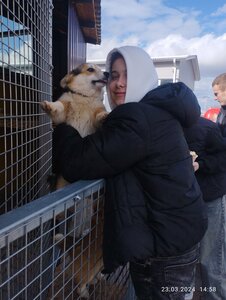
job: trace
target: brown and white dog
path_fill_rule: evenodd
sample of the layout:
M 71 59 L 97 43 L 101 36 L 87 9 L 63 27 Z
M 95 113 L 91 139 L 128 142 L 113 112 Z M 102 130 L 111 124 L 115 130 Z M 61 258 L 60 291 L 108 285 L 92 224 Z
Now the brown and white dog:
M 42 108 L 50 117 L 54 125 L 56 125 L 64 122 L 69 125 L 73 126 L 79 133 L 83 137 L 94 132 L 100 126 L 102 122 L 107 116 L 107 112 L 103 103 L 103 87 L 107 84 L 108 73 L 103 71 L 97 66 L 93 64 L 89 64 L 85 63 L 73 70 L 61 80 L 61 87 L 66 90 L 57 101 L 53 102 L 44 101 L 40 103 Z M 64 251 L 69 240 L 77 240 L 69 254 L 70 261 L 73 261 L 73 264 L 69 264 L 69 270 L 66 272 L 70 275 L 73 274 L 75 282 L 77 286 L 77 291 L 78 295 L 85 298 L 89 298 L 89 292 L 86 287 L 86 284 L 91 282 L 94 278 L 96 274 L 100 273 L 102 266 L 102 223 L 97 224 L 94 216 L 95 207 L 94 209 L 91 197 L 86 197 L 83 199 L 85 208 L 81 211 L 83 223 L 76 231 L 75 226 L 79 212 L 75 212 L 68 209 L 67 213 L 73 213 L 75 216 L 68 226 L 68 232 L 72 232 L 74 236 L 69 235 L 65 236 L 60 233 L 55 235 L 54 239 L 57 243 L 60 239 L 59 248 Z M 54 190 L 64 187 L 67 183 L 60 175 L 57 179 Z M 64 212 L 56 216 L 56 220 L 63 223 L 65 216 Z M 87 221 L 91 222 L 91 228 L 86 228 Z M 98 233 L 94 231 L 93 226 L 98 229 Z M 59 269 L 61 274 L 62 270 L 60 265 Z M 97 233 L 97 241 L 95 238 Z
M 103 71 L 95 64 L 84 63 L 79 66 L 66 75 L 60 82 L 62 88 L 66 90 L 57 101 L 53 102 L 44 101 L 40 103 L 42 108 L 50 117 L 55 125 L 65 122 L 65 123 L 74 127 L 79 133 L 83 137 L 93 133 L 100 125 L 107 115 L 107 112 L 103 103 L 103 87 L 106 85 L 108 77 L 108 73 Z M 57 180 L 55 189 L 59 189 L 68 183 L 60 176 Z

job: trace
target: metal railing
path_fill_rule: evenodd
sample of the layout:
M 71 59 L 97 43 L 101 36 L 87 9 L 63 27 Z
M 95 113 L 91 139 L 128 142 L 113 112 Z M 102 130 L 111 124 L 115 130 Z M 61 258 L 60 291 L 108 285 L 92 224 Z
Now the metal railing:
M 103 267 L 101 246 L 102 241 L 103 210 L 105 191 L 104 179 L 96 181 L 80 181 L 70 185 L 61 190 L 54 192 L 0 216 L 0 300 L 9 300 L 54 299 L 58 300 L 71 299 L 83 299 L 82 297 L 89 299 L 113 299 L 117 300 L 124 299 L 133 300 L 134 296 L 129 277 L 128 267 L 119 268 L 116 273 L 104 277 L 101 273 Z

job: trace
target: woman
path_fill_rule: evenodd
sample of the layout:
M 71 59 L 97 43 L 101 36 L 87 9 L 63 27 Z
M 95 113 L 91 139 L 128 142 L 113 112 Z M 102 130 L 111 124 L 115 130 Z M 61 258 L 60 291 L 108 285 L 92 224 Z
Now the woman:
M 105 273 L 111 273 L 119 266 L 130 262 L 130 270 L 137 297 L 141 299 L 184 299 L 185 293 L 190 290 L 194 275 L 195 266 L 198 256 L 198 244 L 205 232 L 207 224 L 201 193 L 193 172 L 192 161 L 187 144 L 184 138 L 181 126 L 191 126 L 198 118 L 200 114 L 200 109 L 196 98 L 190 89 L 182 83 L 169 84 L 156 88 L 158 80 L 157 74 L 152 61 L 148 54 L 140 48 L 132 46 L 125 46 L 113 50 L 108 54 L 106 67 L 110 74 L 107 90 L 109 101 L 112 111 L 108 116 L 100 129 L 95 133 L 82 139 L 75 129 L 64 124 L 60 125 L 55 129 L 53 139 L 54 149 L 54 163 L 56 170 L 62 174 L 67 181 L 71 182 L 81 179 L 87 179 L 106 178 L 105 218 L 103 244 L 103 254 Z

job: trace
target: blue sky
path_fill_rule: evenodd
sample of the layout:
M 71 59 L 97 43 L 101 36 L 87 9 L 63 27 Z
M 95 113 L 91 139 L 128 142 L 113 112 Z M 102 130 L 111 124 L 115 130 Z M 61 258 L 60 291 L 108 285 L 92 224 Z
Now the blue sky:
M 161 56 L 184 55 L 197 55 L 200 69 L 201 79 L 195 86 L 195 92 L 203 109 L 207 106 L 217 106 L 216 102 L 212 100 L 211 82 L 217 75 L 226 71 L 226 1 L 220 0 L 125 0 L 101 0 L 102 26 L 102 41 L 100 46 L 96 45 L 89 45 L 87 53 L 88 59 L 105 59 L 108 52 L 115 47 L 125 45 L 136 45 L 144 48 L 153 57 Z

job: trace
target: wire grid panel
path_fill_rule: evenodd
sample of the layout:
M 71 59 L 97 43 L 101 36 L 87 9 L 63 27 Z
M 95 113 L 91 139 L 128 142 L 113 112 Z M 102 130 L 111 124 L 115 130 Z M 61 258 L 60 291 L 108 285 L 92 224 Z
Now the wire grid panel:
M 50 122 L 46 115 L 40 110 L 39 102 L 43 100 L 51 100 L 52 94 L 52 80 L 51 76 L 52 72 L 52 59 L 51 55 L 52 51 L 52 10 L 53 8 L 51 0 L 0 0 L 0 214 L 4 213 L 14 208 L 27 203 L 47 193 L 46 178 L 51 165 L 51 139 Z
M 0 299 L 7 300 L 53 299 L 58 300 L 69 299 L 74 300 L 83 298 L 104 300 L 105 299 L 120 300 L 125 296 L 129 285 L 128 267 L 118 269 L 116 273 L 106 277 L 100 273 L 103 267 L 102 258 L 102 238 L 104 197 L 105 193 L 103 180 L 93 182 L 79 182 L 27 204 L 8 213 L 0 216 Z

